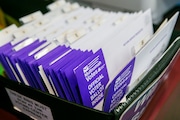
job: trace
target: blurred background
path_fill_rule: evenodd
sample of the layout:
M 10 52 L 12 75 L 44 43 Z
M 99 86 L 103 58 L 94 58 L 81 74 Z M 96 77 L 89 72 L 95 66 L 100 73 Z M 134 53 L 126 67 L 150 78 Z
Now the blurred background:
M 143 10 L 147 10 L 147 9 L 151 8 L 152 12 L 153 23 L 155 24 L 159 24 L 163 19 L 165 14 L 174 9 L 177 9 L 180 5 L 180 1 L 178 0 L 68 0 L 66 1 L 73 2 L 79 2 L 80 4 L 87 5 L 93 7 L 97 7 L 108 10 L 121 11 L 127 11 L 131 12 Z M 0 0 L 0 2 L 1 14 L 4 12 L 5 17 L 8 23 L 14 22 L 16 21 L 10 21 L 12 20 L 8 18 L 11 17 L 18 21 L 19 18 L 31 13 L 39 10 L 43 13 L 47 12 L 46 6 L 56 0 Z M 3 16 L 1 15 L 1 20 Z M 3 27 L 2 24 L 1 27 Z M 0 23 L 3 24 L 5 23 Z

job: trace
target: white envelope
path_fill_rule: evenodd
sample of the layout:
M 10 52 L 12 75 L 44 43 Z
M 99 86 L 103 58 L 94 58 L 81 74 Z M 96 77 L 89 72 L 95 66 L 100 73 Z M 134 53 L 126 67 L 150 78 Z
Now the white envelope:
M 137 85 L 137 83 L 142 79 L 138 79 L 142 74 L 145 75 L 145 72 L 149 69 L 147 68 L 151 68 L 154 64 L 160 57 L 163 53 L 167 47 L 169 43 L 170 39 L 171 36 L 175 25 L 179 14 L 179 12 L 176 12 L 172 18 L 165 24 L 163 23 L 154 35 L 144 47 L 139 51 L 135 57 L 135 63 L 133 72 L 130 84 L 129 85 L 129 91 L 133 89 L 133 87 Z
M 96 24 L 92 24 L 88 27 L 91 27 L 90 29 L 93 29 L 92 26 L 93 28 L 94 26 L 94 30 L 90 30 L 88 34 L 82 38 L 80 39 L 76 42 L 70 45 L 71 47 L 76 49 L 81 48 L 79 49 L 85 50 L 89 48 L 86 46 L 94 46 L 97 44 L 95 43 L 99 41 L 102 39 L 98 39 L 98 36 L 102 35 L 102 30 L 103 32 L 103 35 L 105 35 L 104 32 L 108 30 L 109 29 L 111 29 L 113 23 L 118 17 L 122 16 L 121 12 L 120 14 L 115 14 L 111 13 L 109 16 L 109 20 L 107 17 L 105 23 L 102 23 L 104 24 L 100 26 Z
M 110 80 L 109 83 L 110 83 L 126 64 L 134 57 L 134 53 L 133 48 L 135 43 L 138 43 L 147 37 L 149 37 L 153 35 L 153 30 L 151 14 L 151 10 L 150 9 L 146 11 L 140 16 L 135 20 L 132 21 L 135 21 L 131 23 L 117 35 L 113 38 L 105 41 L 102 47 L 108 71 Z

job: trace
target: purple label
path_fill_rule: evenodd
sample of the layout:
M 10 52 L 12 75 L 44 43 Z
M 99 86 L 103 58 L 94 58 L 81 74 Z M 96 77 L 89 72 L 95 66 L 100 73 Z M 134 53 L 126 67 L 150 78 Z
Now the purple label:
M 88 58 L 79 66 L 74 70 L 75 74 L 77 78 L 79 88 L 83 103 L 83 105 L 88 107 L 93 108 L 103 99 L 104 99 L 104 96 L 105 88 L 109 80 L 109 79 L 105 62 L 103 54 L 101 49 L 94 54 Z
M 120 101 L 124 96 L 126 92 L 127 87 L 130 82 L 133 71 L 135 59 L 134 57 L 125 67 L 115 78 L 112 82 L 108 87 L 106 93 L 104 105 L 104 110 L 105 112 L 109 112 L 115 108 L 119 103 Z

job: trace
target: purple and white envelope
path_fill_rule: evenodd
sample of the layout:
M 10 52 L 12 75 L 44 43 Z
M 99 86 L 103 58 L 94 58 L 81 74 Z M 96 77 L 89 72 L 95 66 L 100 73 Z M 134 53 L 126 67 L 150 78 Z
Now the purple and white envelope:
M 26 73 L 23 72 L 21 68 L 17 61 L 18 56 L 19 57 L 22 57 L 24 55 L 29 54 L 27 53 L 31 51 L 43 43 L 38 40 L 36 40 L 36 41 L 29 45 L 17 51 L 11 52 L 13 53 L 6 56 L 8 56 L 11 63 L 15 71 L 17 71 L 17 75 L 19 75 L 18 77 L 25 83 L 23 84 L 27 84 L 26 85 L 34 87 L 34 85 L 32 81 L 26 78 Z
M 49 59 L 53 59 L 57 52 L 62 50 L 66 48 L 63 46 L 59 46 L 50 51 L 46 54 L 40 58 L 39 59 L 35 59 L 35 58 L 27 63 L 33 74 L 34 74 L 37 81 L 42 91 L 44 91 L 48 92 L 48 89 L 40 74 L 39 75 L 39 71 L 38 66 L 41 64 L 43 64 L 43 62 L 48 62 Z
M 24 39 L 20 41 L 13 45 L 10 43 L 12 45 L 9 45 L 9 48 L 4 49 L 1 53 L 1 57 L 3 58 L 5 65 L 6 63 L 8 68 L 9 67 L 8 71 L 9 69 L 10 71 L 8 72 L 13 73 L 13 76 L 10 76 L 15 80 L 19 82 L 23 83 L 25 82 L 21 79 L 19 74 L 16 68 L 14 68 L 13 64 L 11 62 L 9 57 L 7 56 L 12 54 L 15 53 L 14 47 L 15 48 L 16 46 L 16 48 L 26 41 L 28 39 Z
M 22 56 L 18 58 L 17 57 L 17 61 L 21 68 L 24 73 L 27 73 L 25 75 L 29 81 L 30 79 L 32 83 L 33 82 L 35 88 L 40 89 L 40 88 L 33 73 L 27 64 L 26 60 L 27 62 L 29 60 L 30 61 L 34 59 L 34 55 L 43 49 L 43 48 L 47 46 L 48 45 L 45 41 L 45 43 L 41 45 L 27 54 Z
M 1 47 L 0 45 L 0 60 L 6 72 L 6 73 L 10 79 L 15 80 L 19 82 L 21 82 L 18 77 L 17 77 L 15 72 L 12 67 L 9 63 L 9 60 L 8 62 L 5 56 L 5 54 L 6 54 L 11 51 L 12 51 L 12 48 L 17 45 L 24 41 L 26 39 L 24 39 L 20 41 L 15 44 L 12 45 L 11 42 L 8 42 L 4 44 L 3 43 Z
M 24 81 L 26 80 L 29 84 L 29 86 L 36 88 L 35 82 L 34 81 L 31 76 L 33 75 L 29 74 L 29 71 L 27 71 L 25 63 L 24 65 L 22 61 L 23 60 L 28 57 L 29 57 L 28 54 L 32 51 L 46 42 L 47 41 L 37 41 L 37 42 L 30 45 L 25 49 L 23 49 L 19 51 L 13 56 L 12 56 L 14 59 L 14 61 L 16 65 L 16 67 L 20 67 L 18 68 L 19 70 L 19 72 L 23 72 L 19 74 L 21 74 L 21 78 L 22 76 Z
M 63 46 L 60 45 L 54 49 L 50 51 L 45 55 L 41 58 L 36 61 L 38 62 L 34 62 L 36 63 L 32 65 L 36 68 L 37 74 L 39 74 L 41 77 L 48 90 L 49 93 L 51 94 L 58 95 L 56 91 L 60 91 L 58 90 L 56 90 L 53 83 L 52 84 L 52 80 L 49 78 L 47 77 L 49 77 L 47 73 L 43 70 L 44 68 L 50 66 L 53 61 L 55 62 L 59 57 L 60 56 L 64 54 L 66 52 L 70 50 L 70 48 L 63 45 Z
M 133 58 L 121 71 L 114 79 L 110 84 L 107 89 L 105 93 L 104 103 L 103 107 L 103 111 L 107 112 L 111 112 L 111 110 L 113 110 L 119 103 L 126 93 L 127 89 L 127 87 L 129 84 L 130 83 L 133 72 L 135 60 L 135 58 Z
M 6 50 L 6 52 L 11 50 L 12 46 L 10 43 L 8 43 L 0 47 L 0 62 L 2 65 L 8 77 L 13 80 L 17 80 L 14 74 L 6 60 L 6 59 L 3 54 L 5 52 Z
M 102 110 L 104 95 L 106 86 L 109 80 L 109 76 L 108 75 L 106 65 L 104 58 L 103 53 L 101 49 L 98 50 L 98 51 L 89 57 L 73 70 L 75 74 L 77 79 L 78 85 L 82 99 L 83 104 L 84 106 L 100 110 Z
M 66 49 L 60 52 L 58 53 L 60 54 L 56 54 L 57 56 L 53 59 L 52 59 L 45 64 L 40 65 L 39 68 L 39 72 L 44 73 L 44 77 L 43 75 L 42 77 L 49 81 L 52 86 L 54 90 L 56 95 L 62 98 L 65 98 L 65 95 L 64 95 L 62 87 L 59 83 L 56 76 L 53 72 L 50 72 L 51 68 L 53 68 L 57 66 L 53 65 L 60 60 L 58 59 L 60 59 L 65 56 L 65 55 L 71 51 L 71 50 L 70 48 L 66 48 Z
M 58 81 L 56 82 L 59 83 L 60 87 L 61 86 L 66 99 L 70 101 L 75 101 L 72 96 L 72 94 L 71 94 L 66 82 L 65 81 L 62 76 L 60 69 L 71 62 L 72 60 L 74 61 L 75 59 L 73 58 L 76 58 L 80 55 L 82 55 L 82 51 L 77 50 L 73 50 L 67 54 L 56 62 L 56 63 L 52 65 L 51 69 L 49 70 L 51 75 L 54 74 L 57 79 L 53 79 Z

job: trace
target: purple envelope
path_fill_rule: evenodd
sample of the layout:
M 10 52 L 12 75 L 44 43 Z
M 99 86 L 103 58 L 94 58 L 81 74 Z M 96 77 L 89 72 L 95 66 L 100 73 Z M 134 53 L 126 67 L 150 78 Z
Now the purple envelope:
M 63 72 L 63 77 L 66 81 L 68 86 L 69 87 L 74 99 L 75 99 L 75 102 L 79 104 L 82 104 L 82 101 L 78 86 L 77 80 L 75 75 L 73 69 L 83 62 L 83 61 L 93 54 L 91 50 L 90 52 L 84 52 L 82 56 L 81 56 L 75 61 L 70 65 L 69 65 L 64 68 L 62 74 Z
M 127 87 L 130 82 L 132 76 L 135 60 L 135 58 L 133 58 L 122 70 L 114 79 L 110 84 L 107 89 L 106 92 L 104 104 L 103 109 L 103 111 L 107 112 L 111 112 L 119 103 L 122 98 L 123 98 L 126 93 Z
M 57 78 L 52 80 L 57 83 L 58 83 L 59 86 L 61 86 L 66 99 L 70 101 L 74 101 L 74 100 L 71 93 L 70 92 L 69 88 L 67 88 L 65 81 L 64 81 L 62 76 L 61 75 L 60 69 L 67 64 L 71 62 L 72 59 L 73 61 L 75 57 L 78 57 L 78 54 L 82 52 L 77 50 L 73 50 L 60 59 L 49 68 L 50 77 L 51 75 L 53 79 L 54 78 Z
M 38 60 L 34 59 L 30 61 L 27 63 L 29 67 L 35 76 L 38 83 L 42 91 L 48 91 L 47 87 L 42 79 L 41 74 L 40 76 L 38 66 L 46 63 L 47 61 L 47 63 L 51 60 L 55 58 L 62 52 L 60 51 L 63 51 L 67 49 L 70 49 L 65 47 L 65 46 L 60 46 L 56 47 L 56 48 L 52 50 L 48 53 L 39 59 Z
M 22 55 L 29 51 L 30 50 L 34 47 L 34 48 L 38 46 L 39 42 L 39 40 L 35 40 L 34 42 L 27 46 L 17 51 L 13 50 L 10 52 L 5 54 L 5 55 L 9 60 L 13 68 L 16 73 L 17 77 L 19 78 L 22 83 L 28 84 L 32 85 L 34 84 L 30 84 L 32 82 L 31 81 L 26 81 L 26 79 L 23 79 L 23 78 L 18 70 L 16 66 L 17 60 L 16 59 L 17 57 Z M 29 82 L 30 82 L 29 84 L 28 82 Z
M 3 66 L 6 73 L 9 78 L 13 80 L 16 80 L 16 78 L 14 74 L 6 60 L 3 54 L 4 51 L 6 51 L 6 52 L 11 50 L 12 46 L 10 43 L 5 44 L 4 46 L 0 47 L 0 61 L 2 65 Z
M 9 42 L 10 43 L 5 44 L 5 45 L 0 47 L 0 56 L 1 62 L 4 67 L 5 70 L 7 74 L 10 79 L 15 80 L 21 82 L 18 77 L 17 77 L 15 72 L 12 67 L 10 63 L 9 65 L 9 61 L 6 60 L 8 60 L 5 55 L 11 52 L 12 52 L 12 48 L 25 40 L 27 39 L 24 39 L 20 41 L 13 45 Z
M 58 96 L 65 99 L 65 95 L 63 91 L 62 87 L 59 83 L 56 77 L 57 76 L 53 74 L 55 73 L 50 73 L 49 70 L 51 66 L 53 69 L 54 65 L 52 62 L 56 59 L 56 60 L 60 59 L 61 57 L 65 57 L 63 56 L 72 50 L 68 47 L 69 48 L 64 49 L 63 51 L 59 51 L 58 54 L 54 54 L 56 55 L 55 58 L 54 58 L 47 62 L 42 64 L 43 68 L 44 71 L 50 83 L 54 85 L 52 86 L 55 86 L 55 90 L 57 91 Z M 59 61 L 55 61 L 57 62 Z
M 31 55 L 25 56 L 18 59 L 18 61 L 22 66 L 23 64 L 23 66 L 22 70 L 23 68 L 26 73 L 27 75 L 28 73 L 29 79 L 31 79 L 32 80 L 34 84 L 37 89 L 44 89 L 42 85 L 39 84 L 39 80 L 38 80 L 36 75 L 34 74 L 29 65 L 29 63 L 33 62 L 34 61 L 35 61 L 34 55 L 46 47 L 47 45 L 43 47 Z
M 77 51 L 73 54 L 75 55 L 70 55 L 70 57 L 66 56 L 67 57 L 64 64 L 60 67 L 58 71 L 59 72 L 58 76 L 59 74 L 59 81 L 61 78 L 61 82 L 60 82 L 63 87 L 63 89 L 65 92 L 65 94 L 68 100 L 71 101 L 75 102 L 75 100 L 72 91 L 71 93 L 71 88 L 69 86 L 64 73 L 64 69 L 72 64 L 76 61 L 79 61 L 79 58 L 83 56 L 85 56 L 86 52 L 78 51 Z
M 107 84 L 109 80 L 109 76 L 108 75 L 103 53 L 101 49 L 98 50 L 98 51 L 89 57 L 84 61 L 76 68 L 74 70 L 74 74 L 75 74 L 77 79 L 78 85 L 82 99 L 83 105 L 91 108 L 95 108 L 98 103 L 102 101 L 104 98 L 105 89 Z
M 26 74 L 29 80 L 30 79 L 32 82 L 33 80 L 34 86 L 35 88 L 40 89 L 41 89 L 41 88 L 37 81 L 39 80 L 36 80 L 36 76 L 35 75 L 30 68 L 28 64 L 29 62 L 34 61 L 34 55 L 40 51 L 47 46 L 47 45 L 43 47 L 31 55 L 23 56 L 17 59 L 18 63 L 22 66 L 21 67 Z
M 31 76 L 33 75 L 28 71 L 27 71 L 25 63 L 24 65 L 23 62 L 20 62 L 24 59 L 27 58 L 29 53 L 38 47 L 46 42 L 45 40 L 43 41 L 39 41 L 35 42 L 28 47 L 25 47 L 27 48 L 21 50 L 16 54 L 13 56 L 11 57 L 13 57 L 15 62 L 19 64 L 17 65 L 19 65 L 21 69 L 24 74 L 24 75 L 31 87 L 36 88 L 37 88 L 36 84 L 32 78 Z

